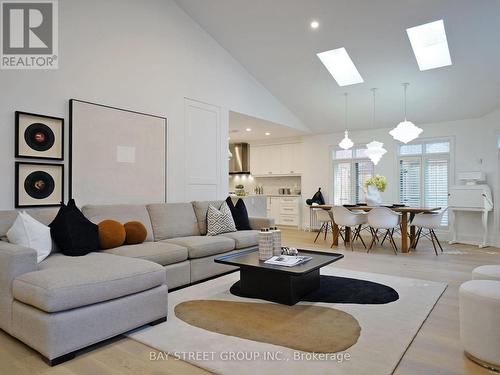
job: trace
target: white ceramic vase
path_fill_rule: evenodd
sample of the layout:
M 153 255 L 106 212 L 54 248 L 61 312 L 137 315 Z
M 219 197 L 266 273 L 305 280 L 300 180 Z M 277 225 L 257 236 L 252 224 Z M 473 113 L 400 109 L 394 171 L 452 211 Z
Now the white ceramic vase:
M 376 186 L 374 185 L 369 185 L 367 186 L 366 197 L 366 202 L 368 206 L 380 206 L 382 202 L 382 198 L 380 192 Z

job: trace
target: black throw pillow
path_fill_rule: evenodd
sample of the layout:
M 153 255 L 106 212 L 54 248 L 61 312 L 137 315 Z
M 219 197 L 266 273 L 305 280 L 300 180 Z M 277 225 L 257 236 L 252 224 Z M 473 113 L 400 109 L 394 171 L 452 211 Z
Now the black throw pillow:
M 235 206 L 233 203 L 231 197 L 226 198 L 226 202 L 230 209 L 237 230 L 251 230 L 248 214 L 244 201 L 239 198 Z
M 82 256 L 99 249 L 99 245 L 98 226 L 87 219 L 77 207 L 74 200 L 72 199 L 65 206 L 63 202 L 55 218 L 49 226 L 51 231 L 51 236 L 62 254 L 69 256 Z

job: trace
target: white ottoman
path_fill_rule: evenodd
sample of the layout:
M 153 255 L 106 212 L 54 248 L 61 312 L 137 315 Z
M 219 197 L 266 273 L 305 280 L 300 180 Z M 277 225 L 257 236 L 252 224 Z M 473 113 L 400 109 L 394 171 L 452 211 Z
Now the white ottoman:
M 466 282 L 460 286 L 459 293 L 460 321 L 460 334 L 462 343 L 467 357 L 477 363 L 485 367 L 499 371 L 500 369 L 500 281 L 486 280 L 473 280 Z
M 472 278 L 475 280 L 495 280 L 500 281 L 500 265 L 483 265 L 485 266 L 480 266 L 475 268 L 472 272 Z

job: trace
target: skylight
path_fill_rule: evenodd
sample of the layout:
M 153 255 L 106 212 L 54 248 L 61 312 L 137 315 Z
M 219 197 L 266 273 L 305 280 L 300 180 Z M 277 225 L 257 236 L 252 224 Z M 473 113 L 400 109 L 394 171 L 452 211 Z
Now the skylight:
M 437 21 L 406 29 L 413 50 L 420 70 L 422 71 L 452 65 L 443 20 L 439 20 Z
M 318 57 L 336 81 L 340 87 L 364 82 L 356 67 L 344 47 L 336 49 L 323 52 L 317 54 Z

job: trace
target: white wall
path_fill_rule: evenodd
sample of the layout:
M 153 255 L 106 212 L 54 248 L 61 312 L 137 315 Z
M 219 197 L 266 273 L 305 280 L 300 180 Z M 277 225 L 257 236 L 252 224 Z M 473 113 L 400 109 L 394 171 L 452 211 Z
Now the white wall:
M 76 98 L 168 117 L 168 131 L 167 192 L 169 201 L 184 201 L 186 179 L 183 161 L 186 153 L 196 153 L 197 150 L 184 149 L 184 97 L 220 106 L 222 120 L 221 147 L 227 148 L 228 109 L 301 129 L 305 128 L 294 115 L 282 105 L 219 45 L 171 0 L 115 0 L 97 1 L 59 0 L 59 69 L 54 71 L 0 71 L 0 209 L 13 208 L 14 194 L 14 111 L 18 110 L 64 117 L 68 123 L 68 99 Z M 220 175 L 221 197 L 227 193 L 227 160 L 223 161 Z
M 457 172 L 475 170 L 486 171 L 488 183 L 494 192 L 496 208 L 495 212 L 490 215 L 490 242 L 499 243 L 500 221 L 500 180 L 497 141 L 500 128 L 500 108 L 481 118 L 432 124 L 417 124 L 423 129 L 422 138 L 446 137 L 452 137 L 454 145 L 451 179 L 455 178 Z M 332 202 L 331 192 L 332 182 L 331 163 L 329 149 L 336 146 L 343 137 L 343 132 L 302 137 L 304 145 L 304 159 L 305 171 L 302 176 L 302 193 L 304 199 L 310 198 L 320 186 L 327 201 Z M 384 143 L 387 153 L 375 168 L 375 173 L 386 176 L 388 180 L 388 187 L 382 196 L 385 202 L 398 202 L 398 191 L 397 144 L 388 133 L 391 128 L 383 129 L 350 132 L 350 138 L 357 144 L 366 144 L 375 138 Z M 481 233 L 480 218 L 479 214 L 467 214 L 458 219 L 459 238 L 478 241 Z M 304 216 L 305 224 L 309 219 L 308 215 Z

